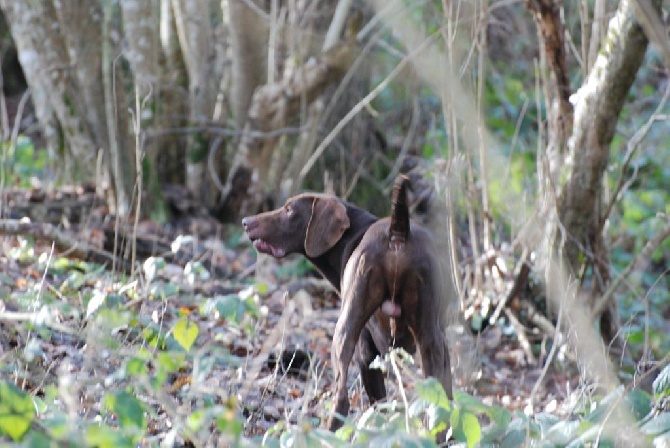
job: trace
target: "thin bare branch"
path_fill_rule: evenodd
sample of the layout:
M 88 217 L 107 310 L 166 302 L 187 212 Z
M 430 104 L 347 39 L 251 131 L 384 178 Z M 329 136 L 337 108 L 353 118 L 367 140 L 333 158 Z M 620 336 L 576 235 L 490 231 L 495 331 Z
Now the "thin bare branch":
M 670 40 L 668 37 L 667 27 L 663 24 L 663 21 L 657 7 L 654 6 L 651 0 L 635 0 L 636 9 L 636 16 L 650 41 L 652 42 L 660 49 L 666 68 L 670 71 Z

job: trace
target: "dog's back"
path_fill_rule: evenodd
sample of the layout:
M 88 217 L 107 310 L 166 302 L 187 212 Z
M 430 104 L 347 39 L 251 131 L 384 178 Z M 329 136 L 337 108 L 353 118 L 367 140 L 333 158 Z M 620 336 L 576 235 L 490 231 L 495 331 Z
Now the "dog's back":
M 432 319 L 435 314 L 442 311 L 436 302 L 439 298 L 436 293 L 434 280 L 439 276 L 437 267 L 438 257 L 433 239 L 429 232 L 418 224 L 410 221 L 410 216 L 407 195 L 410 180 L 405 176 L 401 175 L 396 178 L 392 196 L 392 206 L 390 216 L 379 220 L 371 226 L 354 254 L 354 258 L 363 257 L 369 263 L 378 265 L 381 269 L 382 284 L 374 290 L 379 291 L 367 299 L 376 302 L 379 309 L 373 318 L 382 331 L 373 333 L 373 338 L 380 352 L 393 340 L 396 346 L 402 346 L 409 351 L 413 351 L 415 342 L 412 333 L 423 327 L 426 319 Z

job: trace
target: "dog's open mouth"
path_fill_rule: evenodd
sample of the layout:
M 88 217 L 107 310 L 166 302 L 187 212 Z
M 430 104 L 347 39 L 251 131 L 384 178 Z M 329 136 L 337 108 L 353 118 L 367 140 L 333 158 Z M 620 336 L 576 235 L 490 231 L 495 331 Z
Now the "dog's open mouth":
M 261 239 L 256 239 L 252 241 L 255 248 L 258 252 L 269 254 L 276 258 L 282 258 L 287 254 L 283 248 L 276 247 L 272 245 L 266 241 Z

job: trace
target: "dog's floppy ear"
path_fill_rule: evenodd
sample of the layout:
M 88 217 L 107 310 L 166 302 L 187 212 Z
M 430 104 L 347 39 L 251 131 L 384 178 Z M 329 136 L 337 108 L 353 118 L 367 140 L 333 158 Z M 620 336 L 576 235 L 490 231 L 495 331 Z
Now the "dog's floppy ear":
M 323 254 L 337 243 L 350 224 L 345 205 L 333 198 L 328 198 L 318 197 L 313 199 L 311 216 L 307 227 L 305 239 L 305 250 L 308 257 L 316 257 Z

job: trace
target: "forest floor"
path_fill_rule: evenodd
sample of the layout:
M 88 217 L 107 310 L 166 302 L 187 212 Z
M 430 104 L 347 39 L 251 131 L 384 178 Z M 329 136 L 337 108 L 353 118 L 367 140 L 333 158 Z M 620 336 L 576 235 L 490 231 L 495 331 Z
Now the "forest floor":
M 5 191 L 5 231 L 0 228 L 0 372 L 25 392 L 45 400 L 58 394 L 56 407 L 45 407 L 47 416 L 60 412 L 92 421 L 102 412 L 103 397 L 113 387 L 127 387 L 132 378 L 128 371 L 134 360 L 145 359 L 143 352 L 188 352 L 185 363 L 165 377 L 159 387 L 141 384 L 133 389 L 151 410 L 147 434 L 165 434 L 179 417 L 197 409 L 201 401 L 210 396 L 222 402 L 230 399 L 244 422 L 244 435 L 262 435 L 280 421 L 297 422 L 309 419 L 316 427 L 325 419 L 332 399 L 330 345 L 341 302 L 332 287 L 298 257 L 278 261 L 265 256 L 258 256 L 237 225 L 222 226 L 205 215 L 188 216 L 169 228 L 148 221 L 140 222 L 136 234 L 139 241 L 153 243 L 152 249 L 169 247 L 176 240 L 189 249 L 187 257 L 155 252 L 153 258 L 137 255 L 144 269 L 114 273 L 107 267 L 72 256 L 78 252 L 54 245 L 44 232 L 8 235 L 6 224 L 20 212 L 56 207 L 64 192 Z M 497 404 L 513 411 L 569 415 L 585 402 L 576 365 L 559 354 L 544 373 L 541 365 L 550 349 L 541 334 L 529 327 L 521 341 L 510 323 L 489 326 L 476 335 L 455 327 L 448 332 L 456 388 L 467 392 L 489 404 Z M 101 252 L 110 242 L 109 223 L 94 218 L 64 227 L 62 216 L 55 221 L 60 240 L 86 242 Z M 392 368 L 386 378 L 390 402 L 414 395 L 414 381 L 420 374 L 417 366 L 403 365 L 401 371 L 402 389 Z M 350 379 L 351 417 L 359 417 L 369 406 L 357 371 L 352 365 Z M 162 369 L 150 360 L 145 367 L 148 377 L 161 375 Z M 87 195 L 80 190 L 67 197 L 78 203 Z M 178 323 L 187 318 L 189 331 L 183 332 Z M 514 278 L 505 279 L 507 292 L 512 286 Z M 464 308 L 475 306 L 473 299 L 466 299 Z M 490 297 L 491 303 L 498 303 L 501 297 Z M 532 348 L 524 347 L 523 341 L 531 341 Z M 95 206 L 88 216 L 96 216 Z

